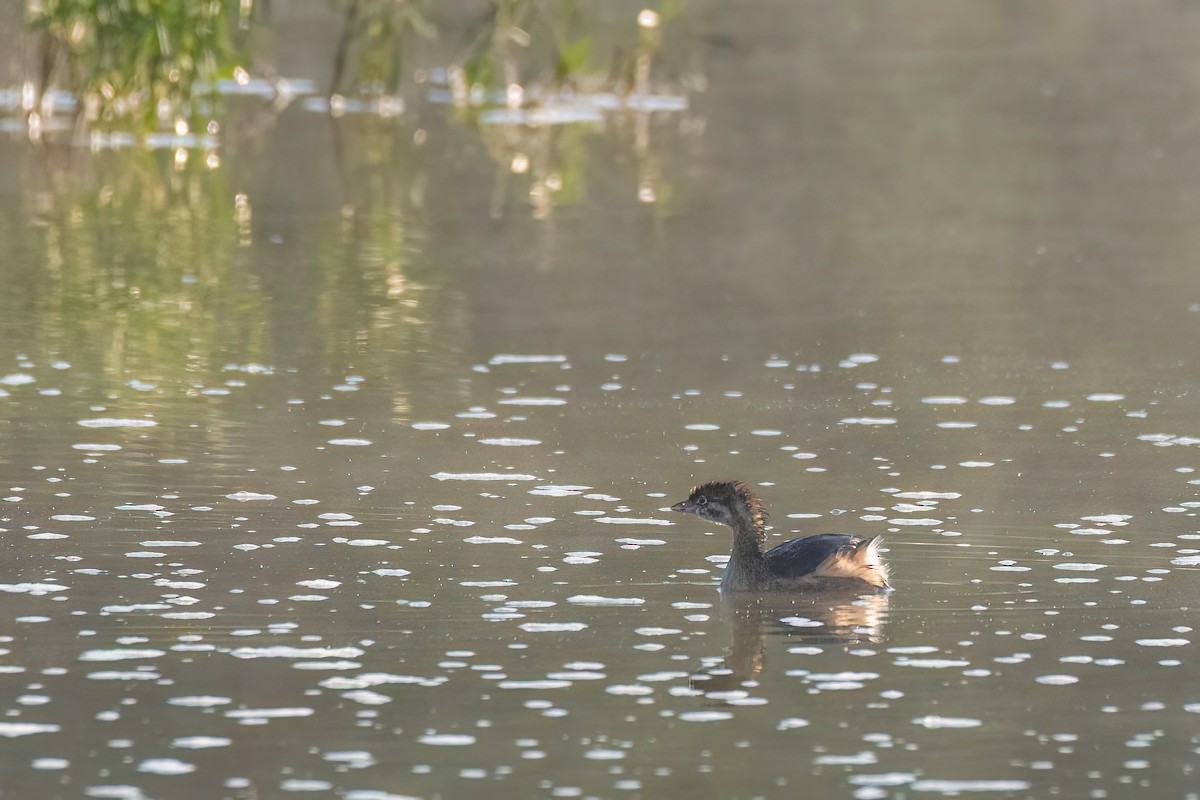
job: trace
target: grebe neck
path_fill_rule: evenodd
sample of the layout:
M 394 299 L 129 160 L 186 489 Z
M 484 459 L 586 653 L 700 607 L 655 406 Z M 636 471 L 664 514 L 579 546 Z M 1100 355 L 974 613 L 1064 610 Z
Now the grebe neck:
M 740 591 L 760 589 L 766 586 L 767 580 L 766 562 L 763 555 L 766 537 L 764 521 L 760 518 L 756 519 L 749 509 L 739 505 L 734 511 L 731 526 L 734 540 L 731 554 L 722 581 L 722 589 Z

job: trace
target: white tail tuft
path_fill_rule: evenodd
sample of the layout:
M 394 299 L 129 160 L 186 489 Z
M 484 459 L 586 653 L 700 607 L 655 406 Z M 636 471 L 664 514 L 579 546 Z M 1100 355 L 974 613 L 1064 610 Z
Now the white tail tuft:
M 842 548 L 819 566 L 813 574 L 817 576 L 859 579 L 878 588 L 888 588 L 889 569 L 880 552 L 883 537 L 877 537 L 867 540 L 862 540 Z

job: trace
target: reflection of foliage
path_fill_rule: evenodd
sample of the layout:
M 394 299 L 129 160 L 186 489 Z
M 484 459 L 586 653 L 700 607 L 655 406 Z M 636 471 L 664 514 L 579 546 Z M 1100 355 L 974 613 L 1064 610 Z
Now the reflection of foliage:
M 560 205 L 569 205 L 582 201 L 585 195 L 587 170 L 589 163 L 590 144 L 587 129 L 581 126 L 570 126 L 562 129 L 559 138 L 558 151 L 561 155 L 557 171 L 558 179 L 554 194 L 555 202 Z
M 8 232 L 7 238 L 19 237 L 30 251 L 21 262 L 45 266 L 40 270 L 8 275 L 8 282 L 28 294 L 24 303 L 5 312 L 9 319 L 36 311 L 31 322 L 43 341 L 51 341 L 111 380 L 107 387 L 114 392 L 128 373 L 153 380 L 185 378 L 182 374 L 236 341 L 240 347 L 249 343 L 260 320 L 231 279 L 231 253 L 237 248 L 234 218 L 217 199 L 228 192 L 222 172 L 195 167 L 165 179 L 158 166 L 160 154 L 135 149 L 101 155 L 97 163 L 99 189 L 77 192 L 63 186 L 53 187 L 53 205 L 42 214 L 41 225 Z M 262 351 L 258 343 L 248 348 L 253 356 Z M 209 345 L 202 354 L 195 349 L 199 341 Z
M 637 5 L 630 10 L 624 24 L 603 24 L 573 0 L 551 3 L 534 0 L 491 0 L 490 12 L 469 31 L 457 65 L 448 72 L 449 97 L 465 118 L 475 123 L 499 170 L 490 213 L 501 217 L 509 184 L 526 185 L 534 217 L 547 218 L 554 206 L 572 203 L 584 194 L 589 146 L 583 142 L 601 121 L 621 141 L 628 141 L 638 169 L 637 197 L 645 203 L 656 203 L 672 192 L 663 184 L 661 159 L 650 138 L 659 127 L 654 120 L 687 107 L 672 82 L 653 75 L 663 47 L 663 25 L 680 14 L 684 0 L 663 0 L 660 12 Z M 606 66 L 596 54 L 612 53 Z M 528 176 L 528 181 L 512 180 L 512 175 Z
M 398 94 L 402 76 L 403 44 L 409 31 L 425 37 L 433 37 L 436 31 L 429 20 L 425 2 L 421 0 L 345 0 L 345 15 L 342 35 L 339 41 L 330 93 L 336 95 L 347 81 L 352 81 L 358 93 L 370 95 Z
M 195 116 L 194 96 L 200 87 L 213 89 L 218 75 L 232 68 L 236 52 L 231 35 L 231 19 L 253 5 L 232 0 L 140 0 L 136 3 L 105 0 L 38 0 L 27 7 L 27 27 L 42 34 L 39 86 L 44 92 L 61 63 L 67 84 L 82 102 L 87 119 L 94 124 L 134 118 L 152 130 L 156 120 L 170 123 Z
M 603 131 L 623 146 L 619 163 L 637 167 L 637 196 L 644 202 L 659 202 L 671 189 L 663 185 L 662 142 L 650 141 L 670 134 L 687 105 L 679 90 L 693 69 L 674 65 L 664 44 L 664 26 L 679 14 L 687 0 L 660 0 L 599 6 L 574 0 L 472 0 L 468 5 L 487 12 L 463 33 L 458 57 L 447 70 L 405 63 L 418 38 L 433 36 L 434 0 L 331 0 L 331 22 L 341 22 L 327 104 L 305 104 L 305 108 L 326 108 L 335 116 L 394 117 L 403 109 L 404 75 L 411 73 L 416 86 L 432 82 L 443 102 L 454 102 L 463 120 L 476 124 L 501 173 L 491 210 L 501 211 L 505 187 L 524 187 L 539 218 L 585 194 L 593 135 Z M 51 80 L 67 83 L 87 124 L 112 129 L 135 122 L 143 131 L 169 129 L 178 134 L 217 130 L 218 102 L 217 79 L 232 75 L 239 87 L 249 87 L 250 73 L 243 68 L 250 18 L 264 8 L 262 0 L 26 0 L 26 26 L 40 36 L 39 79 L 25 83 L 45 93 Z M 191 147 L 206 147 L 205 165 L 217 169 L 223 157 L 214 148 L 231 142 L 234 149 L 249 138 L 245 132 L 267 128 L 300 90 L 284 79 L 249 88 L 244 93 L 277 101 L 259 107 L 261 124 L 240 128 L 221 124 L 222 138 L 154 137 L 153 146 L 172 146 L 179 166 L 186 166 Z M 368 159 L 387 152 L 399 139 L 395 123 L 367 132 Z M 356 156 L 341 141 L 358 133 L 341 124 L 334 131 L 340 170 Z M 32 137 L 40 136 L 40 113 L 52 106 L 25 99 Z M 423 127 L 412 134 L 423 143 L 429 132 Z M 134 139 L 112 137 L 114 145 Z
M 481 125 L 479 134 L 496 166 L 496 177 L 490 211 L 493 218 L 502 218 L 513 195 L 526 198 L 533 217 L 540 219 L 550 217 L 554 208 L 577 204 L 587 196 L 589 183 L 598 177 L 595 161 L 602 161 L 606 176 L 618 171 L 627 179 L 636 180 L 636 197 L 640 202 L 656 206 L 663 215 L 674 215 L 687 194 L 679 192 L 671 176 L 678 172 L 670 164 L 688 135 L 678 124 L 656 124 L 649 113 L 639 111 L 630 118 L 616 117 L 603 130 L 591 125 Z M 614 149 L 609 158 L 595 159 L 596 150 L 608 146 Z
M 445 323 L 431 331 L 431 310 L 440 294 L 436 275 L 426 275 L 413 262 L 409 213 L 376 187 L 363 193 L 361 210 L 336 216 L 281 243 L 255 229 L 251 198 L 234 195 L 227 171 L 189 163 L 180 169 L 164 154 L 134 148 L 95 154 L 87 164 L 91 171 L 45 171 L 54 184 L 26 194 L 38 201 L 36 219 L 0 218 L 0 234 L 17 255 L 2 272 L 7 291 L 0 293 L 0 327 L 6 334 L 4 350 L 64 356 L 114 399 L 141 391 L 127 382 L 186 387 L 213 380 L 231 362 L 335 372 L 349 363 L 375 363 L 375 374 L 388 374 L 395 353 L 429 352 L 413 343 L 444 334 L 454 315 L 437 314 Z
M 534 216 L 539 219 L 549 216 L 553 205 L 570 205 L 582 199 L 586 192 L 587 176 L 594 131 L 588 126 L 510 126 L 488 125 L 481 128 L 480 134 L 489 154 L 497 164 L 496 193 L 493 198 L 491 213 L 495 218 L 502 216 L 507 187 L 513 176 L 527 176 L 527 180 L 517 180 L 517 185 L 527 192 Z

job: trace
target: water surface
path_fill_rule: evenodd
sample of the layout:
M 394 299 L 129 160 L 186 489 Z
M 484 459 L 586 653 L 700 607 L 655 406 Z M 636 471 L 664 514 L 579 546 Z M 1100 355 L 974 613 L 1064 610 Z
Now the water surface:
M 5 698 L 0 784 L 17 797 L 672 797 L 1129 796 L 1194 797 L 1200 693 L 1195 684 L 1200 418 L 1194 398 L 1200 305 L 1196 234 L 1195 49 L 1200 17 L 1169 5 L 1026 3 L 993 8 L 932 2 L 898 13 L 868 5 L 689 6 L 663 44 L 680 106 L 526 128 L 461 119 L 434 95 L 394 119 L 331 119 L 297 103 L 269 120 L 233 103 L 217 166 L 160 152 L 1 141 L 0 462 L 5 558 L 0 673 Z M 716 591 L 729 533 L 667 511 L 695 482 L 736 476 L 757 486 L 772 513 L 774 540 L 824 531 L 886 536 L 896 589 L 890 596 L 724 602 Z M 307 30 L 308 58 L 280 62 L 292 78 L 326 81 L 320 7 L 277 19 L 281 31 Z M 573 191 L 547 204 L 538 184 L 557 170 Z

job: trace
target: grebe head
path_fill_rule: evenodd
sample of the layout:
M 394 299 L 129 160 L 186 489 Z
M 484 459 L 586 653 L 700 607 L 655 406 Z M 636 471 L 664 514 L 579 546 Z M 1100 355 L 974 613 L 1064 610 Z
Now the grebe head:
M 694 514 L 704 519 L 733 527 L 738 520 L 748 520 L 760 531 L 766 526 L 767 515 L 762 502 L 750 487 L 740 481 L 714 481 L 693 488 L 687 500 L 672 505 L 671 509 L 675 511 Z

